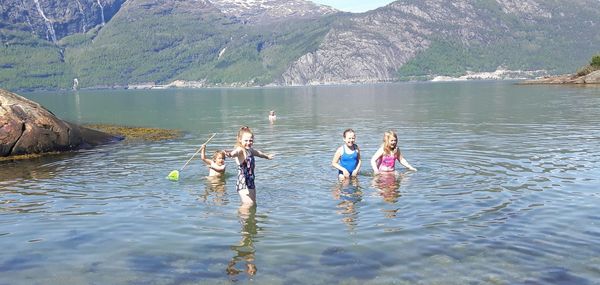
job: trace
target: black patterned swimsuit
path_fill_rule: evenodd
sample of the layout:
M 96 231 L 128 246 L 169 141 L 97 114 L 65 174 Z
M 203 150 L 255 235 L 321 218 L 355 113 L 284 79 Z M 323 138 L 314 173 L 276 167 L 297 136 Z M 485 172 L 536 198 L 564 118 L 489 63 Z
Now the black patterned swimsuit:
M 236 184 L 237 191 L 245 189 L 255 189 L 255 183 L 254 185 L 255 175 L 254 176 L 255 161 L 254 157 L 251 151 L 245 150 L 246 157 L 244 161 L 239 165 L 238 172 L 238 178 Z

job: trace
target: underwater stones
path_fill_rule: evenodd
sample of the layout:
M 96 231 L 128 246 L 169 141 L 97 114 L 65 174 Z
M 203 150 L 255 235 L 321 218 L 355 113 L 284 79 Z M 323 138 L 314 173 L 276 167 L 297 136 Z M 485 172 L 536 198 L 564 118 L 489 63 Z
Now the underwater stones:
M 0 89 L 0 157 L 35 154 L 73 150 L 90 147 L 120 140 L 120 138 L 106 133 L 79 126 L 60 119 L 39 104 L 16 94 Z
M 379 262 L 351 252 L 341 247 L 331 247 L 324 250 L 319 261 L 321 265 L 327 266 L 335 276 L 342 278 L 354 278 L 360 280 L 369 280 L 375 278 L 382 266 Z

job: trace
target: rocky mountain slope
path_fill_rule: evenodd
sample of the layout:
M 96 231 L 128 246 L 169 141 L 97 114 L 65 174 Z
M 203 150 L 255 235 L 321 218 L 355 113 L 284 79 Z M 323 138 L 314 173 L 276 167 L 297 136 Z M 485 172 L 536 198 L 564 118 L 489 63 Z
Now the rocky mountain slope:
M 224 14 L 228 16 L 234 17 L 246 23 L 268 23 L 291 18 L 312 18 L 340 12 L 330 7 L 316 4 L 310 1 L 298 0 L 211 0 L 210 2 Z
M 74 1 L 70 0 L 33 0 L 29 1 L 13 0 L 4 0 L 0 2 L 0 17 L 5 25 L 10 25 L 15 29 L 19 29 L 30 32 L 40 37 L 49 41 L 56 42 L 66 36 L 77 33 L 85 33 L 91 29 L 99 25 L 103 25 L 110 20 L 119 9 L 125 0 L 78 0 Z
M 421 0 L 400 0 L 370 12 L 358 14 L 341 13 L 331 8 L 300 0 L 79 0 L 74 1 L 54 0 L 4 0 L 0 5 L 0 39 L 3 43 L 0 47 L 0 86 L 7 88 L 68 88 L 77 77 L 80 87 L 110 87 L 193 82 L 185 86 L 248 86 L 272 84 L 290 85 L 375 82 L 430 78 L 436 75 L 459 75 L 469 71 L 492 71 L 500 67 L 513 70 L 546 70 L 551 74 L 568 72 L 585 63 L 589 57 L 598 52 L 600 40 L 600 0 L 575 0 L 567 2 L 548 0 Z
M 401 0 L 369 13 L 356 15 L 337 25 L 327 35 L 317 50 L 298 59 L 282 75 L 282 83 L 294 85 L 345 82 L 373 82 L 397 80 L 401 76 L 416 76 L 442 74 L 449 75 L 463 73 L 468 70 L 481 71 L 491 71 L 499 67 L 529 70 L 546 69 L 552 72 L 564 72 L 580 64 L 597 51 L 600 40 L 600 0 L 574 1 L 562 4 L 554 1 L 532 0 L 518 1 L 508 0 L 486 1 L 460 0 L 451 1 L 437 0 L 425 0 L 421 1 Z

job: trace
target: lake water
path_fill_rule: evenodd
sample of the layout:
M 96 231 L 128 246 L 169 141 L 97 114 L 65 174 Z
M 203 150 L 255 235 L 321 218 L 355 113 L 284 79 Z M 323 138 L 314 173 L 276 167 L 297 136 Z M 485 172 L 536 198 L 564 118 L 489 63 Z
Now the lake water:
M 518 86 L 510 82 L 453 82 L 283 88 L 182 90 L 115 90 L 21 94 L 45 106 L 61 118 L 80 123 L 102 123 L 180 129 L 186 133 L 181 139 L 157 142 L 125 142 L 76 153 L 0 165 L 0 284 L 455 284 L 600 284 L 600 88 L 557 86 Z M 238 127 L 248 124 L 255 132 L 255 148 L 275 155 L 274 160 L 256 159 L 258 207 L 241 212 L 235 186 L 236 164 L 228 158 L 226 181 L 214 183 L 206 179 L 207 168 L 197 159 L 182 171 L 179 182 L 167 181 L 166 174 L 182 166 L 212 133 L 218 133 L 208 146 L 208 152 L 233 146 Z M 397 177 L 374 178 L 368 162 L 388 129 L 396 129 L 403 154 L 418 172 L 400 170 Z M 364 164 L 356 182 L 340 184 L 330 163 L 336 148 L 342 144 L 342 131 L 347 128 L 355 129 Z M 279 119 L 272 125 L 266 118 L 270 109 L 276 110 Z

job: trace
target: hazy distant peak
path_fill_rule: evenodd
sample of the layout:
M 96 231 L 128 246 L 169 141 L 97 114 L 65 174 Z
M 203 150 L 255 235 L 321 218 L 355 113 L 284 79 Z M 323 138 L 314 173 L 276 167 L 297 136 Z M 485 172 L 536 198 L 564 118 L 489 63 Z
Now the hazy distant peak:
M 225 14 L 253 22 L 264 20 L 276 20 L 289 17 L 304 18 L 319 16 L 341 12 L 328 6 L 318 5 L 310 1 L 302 0 L 208 0 Z

